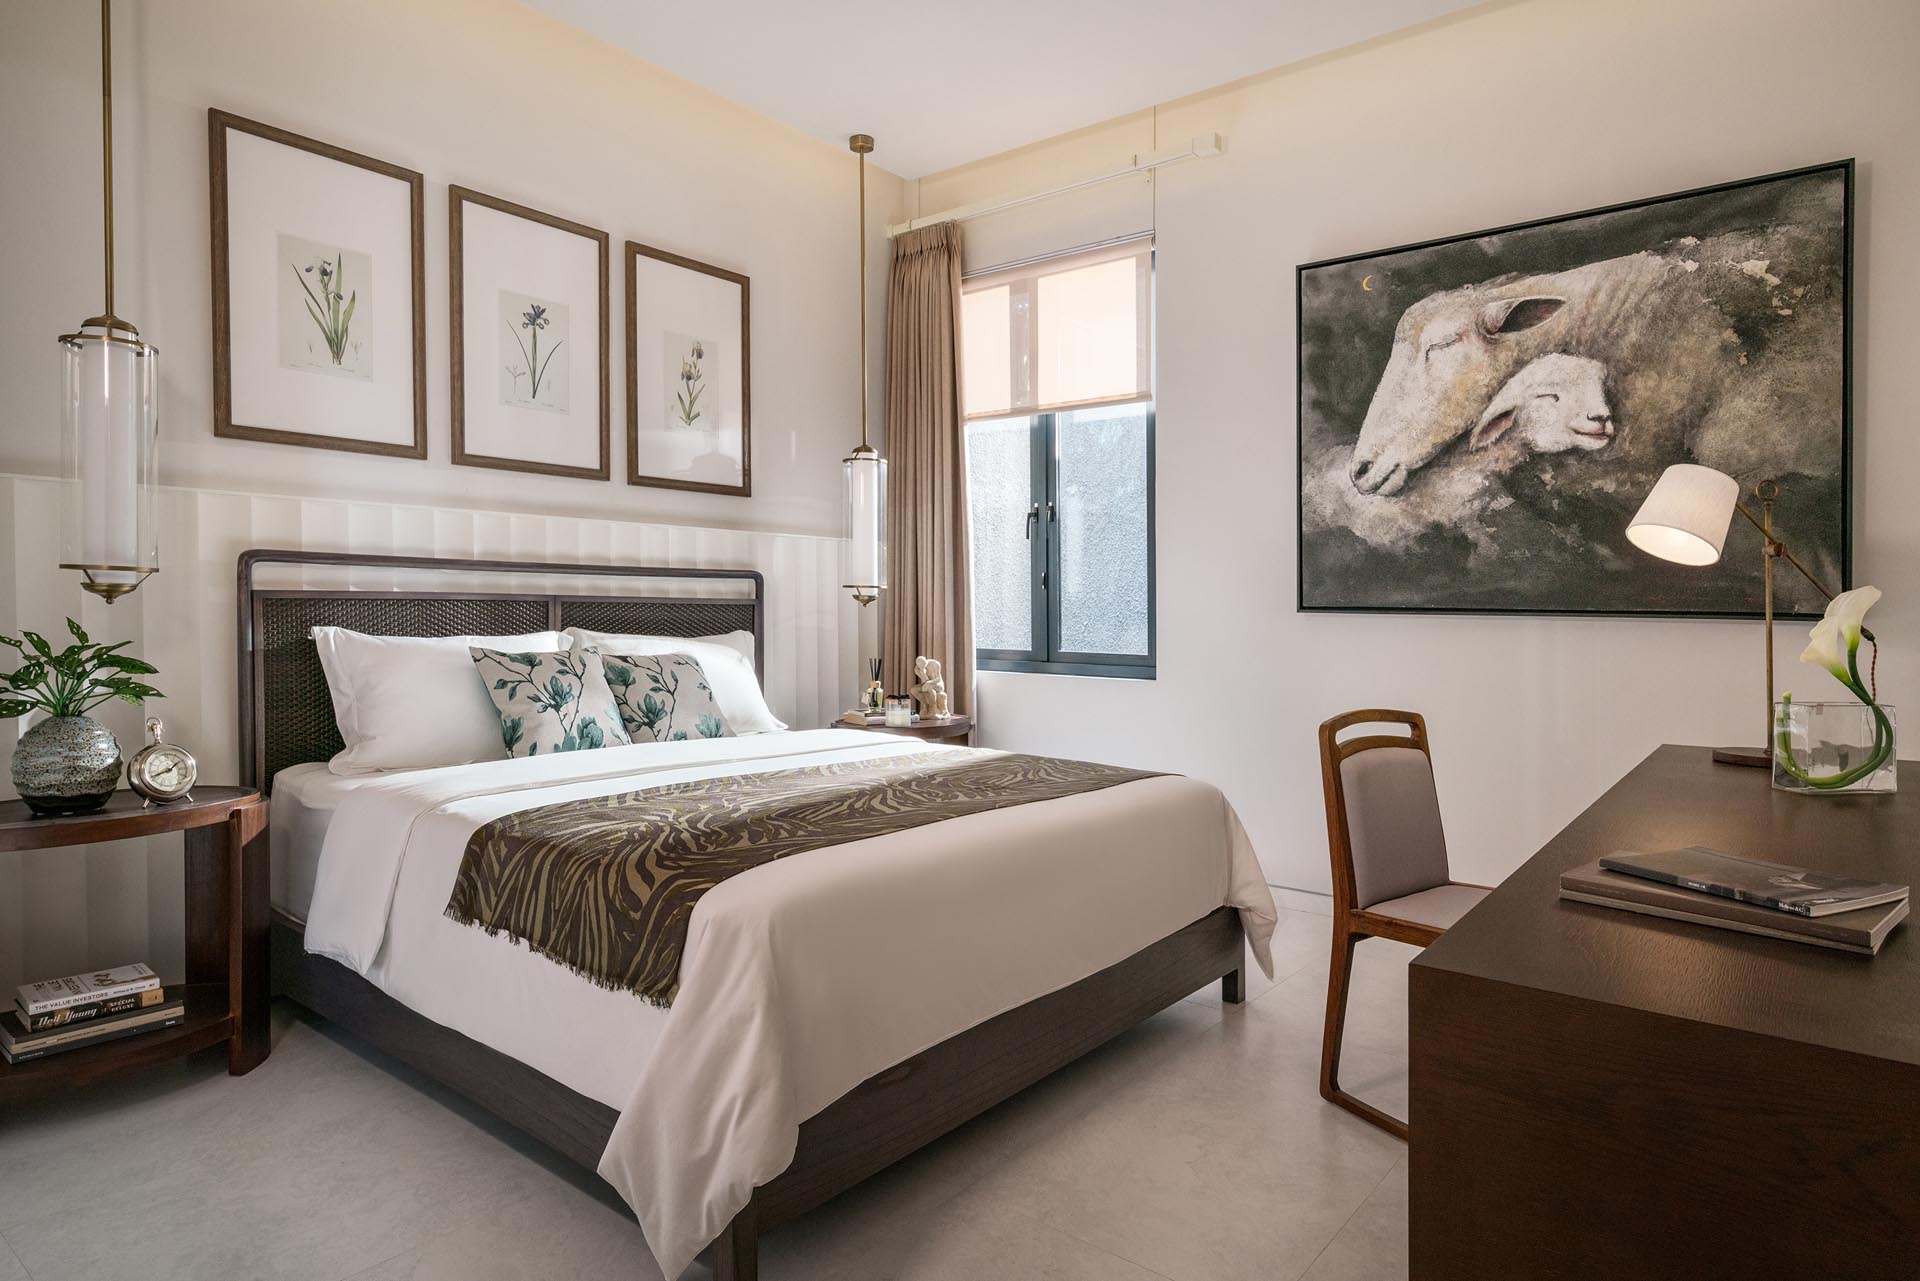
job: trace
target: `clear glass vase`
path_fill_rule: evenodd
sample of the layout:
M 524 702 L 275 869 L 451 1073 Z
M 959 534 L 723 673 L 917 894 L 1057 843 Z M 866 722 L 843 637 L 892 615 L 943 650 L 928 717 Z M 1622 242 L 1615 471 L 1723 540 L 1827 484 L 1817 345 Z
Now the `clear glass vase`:
M 1816 780 L 1844 773 L 1865 765 L 1874 754 L 1876 722 L 1871 708 L 1859 702 L 1782 702 L 1775 704 L 1775 735 L 1771 783 L 1775 789 L 1810 794 L 1892 793 L 1896 790 L 1897 742 L 1879 768 L 1842 787 L 1815 787 L 1791 773 L 1781 761 L 1783 734 L 1794 765 Z M 1897 720 L 1893 706 L 1880 705 L 1890 724 L 1897 730 Z

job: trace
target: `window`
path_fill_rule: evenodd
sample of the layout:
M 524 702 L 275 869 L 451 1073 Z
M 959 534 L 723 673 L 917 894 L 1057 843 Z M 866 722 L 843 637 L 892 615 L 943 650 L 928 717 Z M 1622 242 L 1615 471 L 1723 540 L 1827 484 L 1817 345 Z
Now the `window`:
M 984 669 L 1152 678 L 1155 658 L 1153 547 L 1154 493 L 1154 416 L 1150 383 L 1150 244 L 1137 241 L 969 279 L 963 301 L 963 342 L 977 662 Z

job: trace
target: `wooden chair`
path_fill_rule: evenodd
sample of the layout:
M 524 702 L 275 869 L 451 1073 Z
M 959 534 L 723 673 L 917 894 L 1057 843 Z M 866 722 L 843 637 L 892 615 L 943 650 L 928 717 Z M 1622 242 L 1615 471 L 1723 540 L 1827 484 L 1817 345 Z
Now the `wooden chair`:
M 1424 718 L 1415 712 L 1365 708 L 1333 717 L 1320 726 L 1319 737 L 1331 860 L 1334 907 L 1332 954 L 1320 1079 L 1321 1096 L 1405 1141 L 1408 1124 L 1341 1090 L 1338 1069 L 1354 949 L 1359 940 L 1373 935 L 1423 947 L 1435 941 L 1487 893 L 1488 889 L 1451 880 Z M 1340 742 L 1339 733 L 1351 726 L 1377 723 L 1405 725 L 1410 733 L 1366 734 Z

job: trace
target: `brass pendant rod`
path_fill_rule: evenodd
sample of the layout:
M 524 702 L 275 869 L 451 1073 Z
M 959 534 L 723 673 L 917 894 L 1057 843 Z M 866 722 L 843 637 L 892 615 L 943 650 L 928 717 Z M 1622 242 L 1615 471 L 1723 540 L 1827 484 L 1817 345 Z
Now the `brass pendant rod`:
M 859 281 L 861 409 L 862 442 L 857 453 L 862 456 L 874 453 L 869 444 L 869 395 L 867 310 L 868 294 L 867 251 L 865 228 L 865 179 L 866 157 L 874 148 L 874 139 L 868 134 L 853 134 L 848 139 L 848 148 L 858 156 L 858 221 Z
M 102 123 L 105 316 L 110 319 L 114 316 L 114 266 L 113 235 L 114 223 L 113 202 L 111 29 L 110 22 L 111 0 L 101 0 Z
M 865 178 L 866 152 L 861 150 L 858 154 L 859 188 L 859 209 L 860 315 L 860 348 L 862 448 L 868 447 L 869 427 L 869 385 L 867 316 L 868 298 L 867 249 L 865 235 Z

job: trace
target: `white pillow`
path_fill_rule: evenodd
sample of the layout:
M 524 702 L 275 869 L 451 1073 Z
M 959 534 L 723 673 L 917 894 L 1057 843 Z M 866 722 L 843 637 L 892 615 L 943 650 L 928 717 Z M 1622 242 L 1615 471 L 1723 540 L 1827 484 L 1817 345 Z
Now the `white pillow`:
M 743 735 L 783 730 L 788 726 L 776 718 L 768 707 L 753 669 L 753 634 L 742 629 L 716 636 L 693 638 L 606 633 L 573 627 L 566 630 L 576 645 L 598 649 L 604 654 L 644 655 L 649 656 L 672 653 L 688 654 L 699 662 L 721 714 L 735 735 Z
M 572 642 L 563 632 L 544 632 L 507 636 L 458 636 L 439 638 L 376 636 L 338 627 L 314 627 L 312 634 L 331 695 L 344 747 L 329 763 L 331 773 L 353 775 L 372 771 L 442 766 L 505 757 L 498 714 L 473 665 L 468 648 L 550 652 L 566 650 Z

